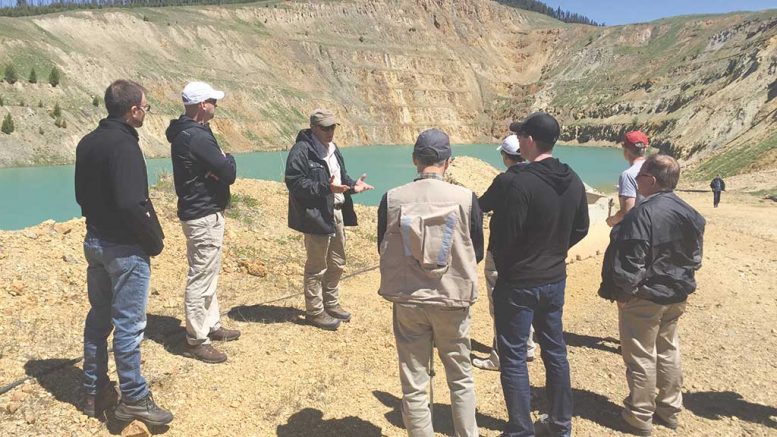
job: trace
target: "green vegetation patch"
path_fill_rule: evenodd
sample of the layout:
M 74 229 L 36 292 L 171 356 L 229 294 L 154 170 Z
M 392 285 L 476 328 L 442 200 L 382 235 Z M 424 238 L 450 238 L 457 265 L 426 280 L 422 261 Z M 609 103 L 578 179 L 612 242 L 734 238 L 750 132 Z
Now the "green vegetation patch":
M 771 151 L 777 148 L 777 132 L 760 143 L 752 144 L 743 147 L 731 148 L 709 159 L 694 170 L 691 175 L 692 179 L 701 180 L 711 179 L 719 173 L 725 177 L 742 173 L 755 162 Z

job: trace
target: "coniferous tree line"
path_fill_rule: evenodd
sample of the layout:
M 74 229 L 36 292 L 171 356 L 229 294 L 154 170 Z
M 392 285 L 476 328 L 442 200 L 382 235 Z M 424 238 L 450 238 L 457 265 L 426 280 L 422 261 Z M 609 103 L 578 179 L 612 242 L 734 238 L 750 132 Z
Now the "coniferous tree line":
M 0 7 L 0 16 L 23 16 L 44 14 L 76 9 L 94 9 L 118 7 L 153 7 L 195 5 L 229 4 L 236 3 L 249 3 L 256 0 L 16 0 L 16 5 L 12 7 Z M 559 7 L 555 9 L 538 0 L 497 0 L 501 3 L 522 9 L 541 13 L 568 23 L 576 23 L 597 26 L 604 26 L 604 23 L 599 23 L 583 15 L 564 10 Z

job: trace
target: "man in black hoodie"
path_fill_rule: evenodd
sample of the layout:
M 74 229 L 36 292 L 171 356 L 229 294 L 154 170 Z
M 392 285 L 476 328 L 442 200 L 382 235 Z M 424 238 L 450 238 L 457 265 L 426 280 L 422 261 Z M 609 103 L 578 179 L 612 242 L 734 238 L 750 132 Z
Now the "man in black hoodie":
M 345 266 L 345 239 L 344 226 L 357 226 L 351 195 L 375 188 L 364 182 L 366 174 L 354 181 L 347 173 L 342 155 L 333 140 L 335 130 L 338 124 L 333 113 L 325 109 L 316 109 L 310 117 L 310 128 L 299 131 L 295 144 L 289 152 L 286 164 L 285 181 L 289 194 L 288 226 L 303 233 L 307 256 L 303 278 L 306 306 L 306 319 L 311 325 L 328 330 L 336 330 L 342 321 L 349 321 L 352 315 L 341 307 L 339 300 L 339 281 Z
M 115 417 L 125 421 L 137 419 L 153 425 L 166 425 L 174 419 L 172 413 L 157 406 L 140 371 L 141 360 L 140 347 L 146 325 L 146 310 L 150 277 L 150 258 L 162 252 L 164 235 L 149 196 L 146 167 L 136 128 L 141 127 L 150 108 L 142 86 L 132 81 L 117 80 L 106 89 L 104 100 L 109 116 L 99 122 L 98 128 L 81 139 L 76 149 L 75 182 L 76 199 L 86 220 L 87 231 L 83 246 L 87 263 L 87 285 L 90 307 L 84 326 L 84 390 L 86 394 L 81 407 L 86 416 L 98 417 L 117 401 L 116 392 L 107 375 L 108 365 L 107 338 L 113 329 L 113 349 L 121 392 L 121 401 L 115 411 Z
M 227 329 L 221 326 L 219 308 L 216 292 L 221 263 L 224 228 L 224 211 L 230 200 L 230 185 L 236 180 L 236 164 L 234 158 L 221 150 L 208 124 L 214 115 L 218 100 L 224 98 L 224 93 L 203 82 L 191 82 L 183 89 L 182 96 L 185 113 L 175 120 L 171 120 L 166 135 L 171 144 L 171 153 L 175 186 L 178 197 L 178 214 L 187 242 L 187 257 L 189 266 L 185 294 L 185 312 L 187 336 L 187 347 L 184 355 L 209 363 L 218 363 L 226 361 L 227 355 L 212 346 L 211 340 L 224 341 L 237 340 L 240 335 L 240 331 Z
M 530 115 L 513 129 L 517 134 L 522 155 L 529 161 L 529 165 L 510 167 L 501 177 L 500 201 L 495 201 L 489 242 L 498 274 L 498 278 L 493 293 L 497 341 L 501 363 L 501 379 L 509 416 L 504 435 L 508 437 L 534 435 L 530 414 L 530 390 L 526 361 L 528 336 L 532 323 L 546 370 L 546 389 L 550 413 L 540 421 L 555 436 L 571 436 L 572 395 L 562 321 L 566 276 L 565 259 L 569 248 L 581 240 L 588 232 L 589 220 L 584 185 L 572 168 L 552 157 L 552 150 L 560 134 L 560 125 L 551 115 L 537 112 Z

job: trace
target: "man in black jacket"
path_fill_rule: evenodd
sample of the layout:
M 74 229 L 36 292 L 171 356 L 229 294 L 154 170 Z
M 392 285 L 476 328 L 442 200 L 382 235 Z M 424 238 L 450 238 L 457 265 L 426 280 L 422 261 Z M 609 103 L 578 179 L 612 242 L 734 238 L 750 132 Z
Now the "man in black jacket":
M 552 150 L 560 134 L 559 123 L 549 114 L 538 112 L 530 115 L 515 127 L 522 155 L 530 164 L 510 167 L 500 178 L 499 197 L 495 199 L 489 243 L 498 274 L 493 294 L 497 341 L 501 364 L 501 380 L 509 417 L 504 435 L 508 437 L 533 435 L 534 431 L 530 416 L 530 389 L 526 362 L 529 331 L 533 323 L 546 371 L 546 391 L 549 402 L 549 415 L 541 420 L 542 427 L 548 427 L 552 435 L 567 436 L 571 435 L 572 395 L 566 348 L 563 336 L 562 318 L 566 278 L 565 259 L 569 248 L 581 240 L 588 232 L 589 220 L 584 185 L 575 172 L 567 165 L 552 157 Z
M 90 306 L 84 329 L 84 387 L 86 395 L 81 408 L 87 416 L 96 417 L 116 402 L 116 393 L 108 376 L 107 338 L 114 329 L 113 348 L 122 397 L 114 413 L 117 418 L 127 421 L 138 419 L 153 425 L 165 425 L 172 421 L 174 415 L 156 405 L 140 370 L 140 346 L 146 324 L 146 310 L 150 277 L 150 258 L 162 252 L 164 235 L 148 194 L 148 183 L 145 161 L 138 143 L 138 131 L 150 109 L 142 86 L 132 81 L 117 80 L 107 88 L 104 99 L 108 117 L 100 121 L 98 127 L 81 140 L 76 148 L 75 183 L 76 198 L 86 219 L 87 232 L 84 242 L 84 253 L 88 263 L 87 284 Z
M 187 257 L 189 266 L 185 291 L 185 313 L 187 336 L 187 347 L 184 355 L 209 363 L 218 363 L 226 361 L 227 355 L 212 346 L 211 340 L 229 341 L 239 339 L 240 331 L 222 328 L 216 292 L 221 263 L 224 229 L 224 210 L 230 201 L 230 186 L 236 180 L 236 164 L 234 158 L 221 150 L 208 124 L 213 117 L 219 100 L 224 97 L 224 92 L 213 89 L 209 84 L 197 81 L 188 83 L 181 94 L 186 113 L 171 121 L 166 133 L 171 145 L 171 154 L 175 186 L 178 197 L 178 214 L 187 242 Z
M 303 279 L 306 304 L 306 318 L 309 323 L 322 329 L 336 330 L 342 321 L 349 321 L 352 315 L 343 309 L 339 302 L 339 281 L 345 265 L 345 239 L 344 226 L 357 226 L 351 195 L 375 188 L 364 182 L 365 174 L 355 181 L 347 174 L 342 155 L 333 140 L 335 130 L 338 124 L 333 113 L 325 109 L 317 109 L 310 115 L 310 128 L 300 131 L 287 159 L 285 174 L 285 183 L 289 190 L 288 226 L 303 233 L 307 255 Z
M 682 408 L 682 377 L 677 326 L 679 318 L 684 312 L 687 296 L 696 289 L 695 272 L 701 265 L 705 219 L 673 192 L 679 179 L 680 167 L 674 159 L 665 155 L 653 155 L 645 161 L 637 177 L 638 189 L 645 200 L 626 215 L 622 223 L 612 230 L 610 244 L 606 250 L 602 271 L 602 282 L 599 293 L 604 298 L 618 301 L 620 337 L 622 353 L 627 370 L 626 376 L 630 392 L 624 401 L 623 424 L 629 432 L 640 435 L 651 435 L 653 422 L 675 429 L 678 425 L 677 417 Z
M 712 189 L 714 197 L 714 207 L 717 208 L 721 198 L 721 192 L 725 190 L 725 183 L 721 176 L 722 175 L 718 175 L 710 182 L 710 188 Z

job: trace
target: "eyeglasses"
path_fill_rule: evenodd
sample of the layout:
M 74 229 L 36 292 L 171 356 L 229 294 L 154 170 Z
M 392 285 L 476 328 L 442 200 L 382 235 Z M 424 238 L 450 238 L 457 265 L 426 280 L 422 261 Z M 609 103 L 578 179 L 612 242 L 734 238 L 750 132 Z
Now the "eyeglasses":
M 326 131 L 334 131 L 337 125 L 333 125 L 329 126 L 319 126 L 320 129 Z
M 215 108 L 217 105 L 217 100 L 215 99 L 208 99 L 203 102 L 205 103 L 209 103 L 213 105 Z
M 646 173 L 638 173 L 638 176 L 637 174 L 636 178 L 645 177 L 645 176 L 650 177 L 654 177 L 653 175 Z
M 150 113 L 151 107 L 151 106 L 152 105 L 148 104 L 144 106 L 136 106 L 137 108 L 141 110 L 145 113 Z

